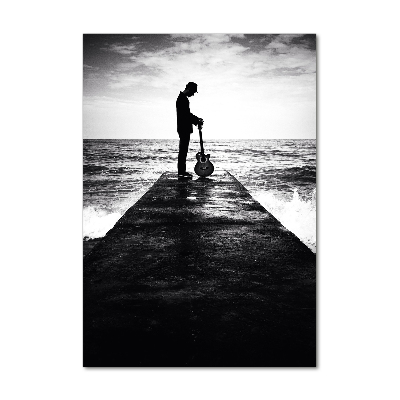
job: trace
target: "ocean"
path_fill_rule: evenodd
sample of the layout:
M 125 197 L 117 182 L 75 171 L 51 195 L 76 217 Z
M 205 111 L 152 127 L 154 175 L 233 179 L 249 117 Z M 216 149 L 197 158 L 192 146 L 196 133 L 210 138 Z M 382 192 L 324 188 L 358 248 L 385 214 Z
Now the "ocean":
M 215 171 L 228 170 L 249 190 L 250 194 L 315 253 L 316 249 L 316 140 L 263 140 L 212 140 L 204 142 L 205 152 L 211 154 L 210 161 L 215 165 Z M 177 171 L 177 153 L 179 140 L 139 139 L 83 139 L 83 241 L 103 237 L 114 225 L 123 214 L 130 207 L 147 191 L 164 171 Z M 196 162 L 195 154 L 199 151 L 199 142 L 195 139 L 190 144 L 186 169 L 194 174 L 193 169 Z

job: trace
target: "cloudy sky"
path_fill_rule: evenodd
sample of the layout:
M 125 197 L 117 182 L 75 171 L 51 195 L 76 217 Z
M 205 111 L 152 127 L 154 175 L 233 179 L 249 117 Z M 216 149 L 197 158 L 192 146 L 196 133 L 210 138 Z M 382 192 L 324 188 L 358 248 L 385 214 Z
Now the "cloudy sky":
M 83 138 L 177 138 L 175 102 L 180 91 L 184 89 L 187 82 L 193 81 L 198 84 L 198 93 L 190 98 L 191 112 L 205 120 L 203 135 L 208 138 L 316 138 L 316 50 L 315 35 L 258 35 L 236 34 L 190 35 L 176 34 L 170 35 L 150 34 L 108 35 L 83 35 Z

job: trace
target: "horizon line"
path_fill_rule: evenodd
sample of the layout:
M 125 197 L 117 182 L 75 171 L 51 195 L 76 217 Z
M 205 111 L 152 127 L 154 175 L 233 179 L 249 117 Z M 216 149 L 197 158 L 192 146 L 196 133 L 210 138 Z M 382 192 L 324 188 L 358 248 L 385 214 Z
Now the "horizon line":
M 207 139 L 207 141 L 214 140 L 315 140 L 318 138 L 215 138 L 211 139 Z M 147 138 L 149 137 L 143 138 L 118 138 L 112 137 L 114 138 L 81 138 L 84 140 L 179 140 L 179 137 L 175 138 Z

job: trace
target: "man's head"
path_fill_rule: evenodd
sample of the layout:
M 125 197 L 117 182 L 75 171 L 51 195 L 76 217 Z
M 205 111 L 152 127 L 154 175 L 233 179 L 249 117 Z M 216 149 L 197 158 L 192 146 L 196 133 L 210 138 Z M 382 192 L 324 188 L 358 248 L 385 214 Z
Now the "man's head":
M 184 91 L 187 96 L 190 97 L 194 95 L 194 93 L 197 93 L 197 84 L 193 82 L 189 82 L 186 86 Z

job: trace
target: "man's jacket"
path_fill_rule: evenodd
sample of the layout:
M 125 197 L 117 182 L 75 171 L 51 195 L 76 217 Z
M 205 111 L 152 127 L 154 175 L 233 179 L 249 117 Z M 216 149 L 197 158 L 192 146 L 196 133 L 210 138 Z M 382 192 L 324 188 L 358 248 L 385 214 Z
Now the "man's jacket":
M 193 128 L 192 124 L 198 125 L 199 118 L 191 113 L 189 106 L 189 101 L 185 94 L 184 95 L 181 91 L 176 101 L 177 121 L 177 130 L 179 134 L 189 134 L 193 132 Z

